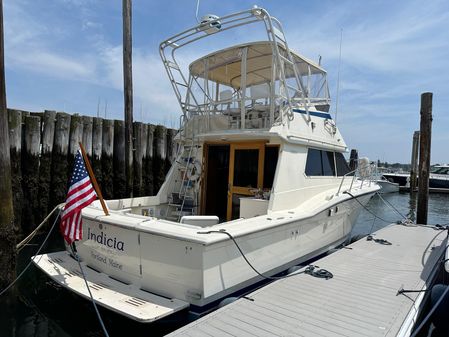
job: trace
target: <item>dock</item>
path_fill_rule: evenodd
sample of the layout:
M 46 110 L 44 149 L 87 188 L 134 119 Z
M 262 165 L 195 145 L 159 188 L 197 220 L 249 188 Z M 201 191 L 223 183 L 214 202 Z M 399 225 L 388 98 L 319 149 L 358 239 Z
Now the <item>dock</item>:
M 447 242 L 447 235 L 446 231 L 424 226 L 409 226 L 392 224 L 374 233 L 373 240 L 362 239 L 313 263 L 332 273 L 333 277 L 329 279 L 317 278 L 305 273 L 301 269 L 293 276 L 275 281 L 175 331 L 167 336 L 324 336 L 408 336 L 417 318 L 419 307 L 423 302 L 426 292 L 400 292 L 400 290 L 421 290 L 430 289 L 443 259 Z

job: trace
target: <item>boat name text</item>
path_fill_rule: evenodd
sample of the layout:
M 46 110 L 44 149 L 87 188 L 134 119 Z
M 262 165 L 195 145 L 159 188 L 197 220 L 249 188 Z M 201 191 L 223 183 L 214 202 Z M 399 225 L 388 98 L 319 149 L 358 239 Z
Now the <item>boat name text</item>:
M 102 230 L 99 235 L 90 231 L 90 227 L 88 227 L 88 231 L 87 236 L 88 239 L 103 245 L 107 247 L 115 249 L 120 251 L 124 251 L 124 242 L 119 240 L 115 237 L 111 238 L 112 237 L 107 237 L 107 236 Z

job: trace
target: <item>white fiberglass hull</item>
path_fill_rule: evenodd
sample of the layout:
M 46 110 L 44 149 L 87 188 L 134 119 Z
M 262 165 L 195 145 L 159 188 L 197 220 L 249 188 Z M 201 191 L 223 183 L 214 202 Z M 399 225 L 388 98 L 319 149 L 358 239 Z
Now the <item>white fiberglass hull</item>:
M 216 231 L 224 228 L 235 237 L 238 244 L 250 262 L 258 271 L 267 275 L 273 275 L 290 267 L 308 260 L 344 242 L 349 236 L 355 221 L 362 207 L 359 203 L 366 204 L 376 190 L 371 190 L 358 197 L 359 202 L 345 195 L 314 215 L 304 216 L 293 211 L 277 212 L 270 215 L 226 223 L 204 228 L 193 226 L 184 226 L 160 220 L 142 221 L 136 225 L 124 216 L 120 216 L 121 223 L 109 223 L 102 219 L 84 218 L 84 240 L 77 244 L 78 252 L 86 265 L 119 281 L 160 296 L 182 300 L 194 306 L 202 307 L 228 296 L 237 291 L 249 287 L 262 279 L 251 268 L 245 261 L 233 242 L 226 235 L 217 233 L 201 234 L 212 230 Z M 258 223 L 259 230 L 249 230 L 243 234 L 236 229 L 250 227 Z M 170 226 L 179 226 L 178 232 L 170 232 Z M 165 232 L 156 228 L 166 228 Z
M 381 180 L 377 180 L 376 183 L 381 186 L 381 190 L 378 192 L 383 194 L 387 193 L 391 193 L 398 192 L 400 188 L 398 183 L 394 183 L 387 180 L 385 180 L 379 179 Z

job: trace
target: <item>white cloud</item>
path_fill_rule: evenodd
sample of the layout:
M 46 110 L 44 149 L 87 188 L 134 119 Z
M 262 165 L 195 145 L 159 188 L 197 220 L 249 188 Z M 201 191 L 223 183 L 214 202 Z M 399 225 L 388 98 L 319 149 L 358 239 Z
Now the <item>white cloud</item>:
M 48 76 L 49 75 L 56 78 L 61 78 L 73 80 L 81 80 L 91 78 L 94 72 L 93 65 L 79 60 L 69 58 L 69 57 L 45 51 L 34 51 L 32 54 L 26 53 L 20 52 L 13 52 L 9 60 L 9 65 L 12 67 L 20 67 L 25 70 L 43 74 Z

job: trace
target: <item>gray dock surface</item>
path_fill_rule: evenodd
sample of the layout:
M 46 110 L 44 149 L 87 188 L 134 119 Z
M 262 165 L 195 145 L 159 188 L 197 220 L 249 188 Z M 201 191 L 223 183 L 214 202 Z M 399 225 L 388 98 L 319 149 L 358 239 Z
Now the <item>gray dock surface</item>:
M 424 293 L 411 293 L 396 295 L 401 288 L 415 290 L 425 289 L 431 285 L 426 285 L 442 256 L 447 243 L 446 232 L 427 227 L 418 226 L 391 225 L 376 232 L 373 238 L 386 239 L 393 245 L 383 245 L 363 238 L 349 246 L 319 260 L 315 264 L 333 273 L 333 278 L 328 280 L 316 278 L 303 273 L 273 282 L 234 302 L 205 316 L 170 334 L 169 336 L 303 336 L 396 336 L 408 329 L 404 322 L 411 322 L 416 313 L 415 302 Z

